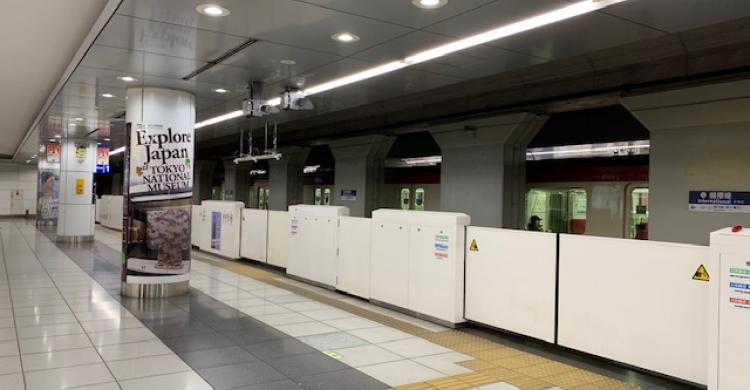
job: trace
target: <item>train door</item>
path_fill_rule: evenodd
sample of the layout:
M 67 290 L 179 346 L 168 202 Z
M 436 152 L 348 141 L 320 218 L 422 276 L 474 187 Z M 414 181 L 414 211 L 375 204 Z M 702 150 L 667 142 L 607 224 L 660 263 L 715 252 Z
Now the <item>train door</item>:
M 318 187 L 317 187 L 315 188 L 314 189 L 314 205 L 321 205 L 322 203 L 322 188 Z
M 406 187 L 405 187 L 401 189 L 400 196 L 400 208 L 403 210 L 408 210 L 410 209 L 411 199 L 411 189 Z
M 560 233 L 584 234 L 586 229 L 587 207 L 587 192 L 581 188 L 537 188 L 531 190 L 527 193 L 526 206 L 526 212 L 527 230 L 542 231 Z
M 323 189 L 322 205 L 331 206 L 331 199 L 332 191 L 330 187 L 327 187 Z
M 414 210 L 420 211 L 424 211 L 425 205 L 425 190 L 422 188 L 418 188 L 413 192 L 415 193 L 414 204 Z
M 265 187 L 259 187 L 257 191 L 258 191 L 258 206 L 257 204 L 258 209 L 268 209 L 269 199 L 270 195 L 270 191 L 269 188 Z
M 314 187 L 314 205 L 325 205 L 327 206 L 331 204 L 331 196 L 332 192 L 330 187 Z
M 644 186 L 629 186 L 627 190 L 628 194 L 627 198 L 628 211 L 626 215 L 628 238 L 648 240 L 649 204 L 649 188 Z

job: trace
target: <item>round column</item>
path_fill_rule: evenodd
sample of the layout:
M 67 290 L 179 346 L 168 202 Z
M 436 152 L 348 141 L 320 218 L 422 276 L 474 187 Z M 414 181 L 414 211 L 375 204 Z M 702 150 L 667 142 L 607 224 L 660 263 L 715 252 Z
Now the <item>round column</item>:
M 157 298 L 185 294 L 189 289 L 191 240 L 190 236 L 192 201 L 195 109 L 194 96 L 189 92 L 159 88 L 144 87 L 127 89 L 126 132 L 126 149 L 124 155 L 123 263 L 122 296 L 143 298 Z
M 62 138 L 60 144 L 59 209 L 57 228 L 57 242 L 82 242 L 94 240 L 95 219 L 95 207 L 93 201 L 93 180 L 96 167 L 96 151 L 97 145 L 95 140 L 86 139 Z M 52 180 L 43 176 L 40 180 L 47 181 Z

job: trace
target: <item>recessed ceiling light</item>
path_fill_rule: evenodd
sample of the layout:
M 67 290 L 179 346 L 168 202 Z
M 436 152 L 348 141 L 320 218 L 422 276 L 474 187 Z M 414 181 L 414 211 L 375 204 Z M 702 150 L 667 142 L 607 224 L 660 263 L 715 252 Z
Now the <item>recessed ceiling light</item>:
M 77 117 L 73 119 L 76 121 L 80 121 L 79 122 L 84 120 L 85 119 L 81 117 Z
M 222 94 L 230 92 L 229 91 L 229 90 L 222 88 L 217 88 L 212 90 L 214 91 L 214 92 Z
M 344 43 L 348 43 L 355 42 L 359 40 L 358 36 L 350 32 L 340 32 L 332 35 L 331 38 L 335 41 Z
M 447 4 L 448 0 L 412 0 L 412 3 L 416 6 L 420 8 L 427 9 L 434 9 L 442 7 Z
M 105 98 L 111 98 L 116 97 L 113 94 L 109 93 L 103 93 L 101 96 Z
M 196 7 L 196 11 L 202 14 L 215 17 L 220 17 L 230 15 L 230 11 L 227 9 L 218 5 L 212 4 L 203 4 Z
M 109 142 L 110 140 L 110 138 L 104 138 L 104 142 L 105 141 Z
M 289 59 L 283 59 L 279 62 L 282 64 L 287 65 L 295 65 L 296 63 L 296 61 Z
M 119 76 L 118 79 L 124 82 L 129 82 L 127 83 L 134 82 L 138 79 L 130 76 Z
M 60 139 L 61 137 L 61 135 L 55 135 L 54 138 Z

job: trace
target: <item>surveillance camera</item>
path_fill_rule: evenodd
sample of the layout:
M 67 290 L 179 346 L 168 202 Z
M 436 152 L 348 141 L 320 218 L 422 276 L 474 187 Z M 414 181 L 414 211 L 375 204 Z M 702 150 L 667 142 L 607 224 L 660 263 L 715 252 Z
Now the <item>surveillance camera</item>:
M 312 103 L 309 98 L 306 97 L 303 91 L 295 90 L 291 91 L 286 91 L 282 93 L 281 102 L 281 107 L 285 110 L 311 110 L 314 108 Z

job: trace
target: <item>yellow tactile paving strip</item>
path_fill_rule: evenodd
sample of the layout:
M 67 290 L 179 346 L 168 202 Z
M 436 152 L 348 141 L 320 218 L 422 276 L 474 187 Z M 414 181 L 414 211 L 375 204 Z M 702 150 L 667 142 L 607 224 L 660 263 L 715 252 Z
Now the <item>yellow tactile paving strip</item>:
M 214 260 L 202 254 L 193 252 L 201 261 L 289 290 L 295 293 L 416 336 L 474 358 L 458 364 L 474 371 L 466 374 L 398 387 L 399 390 L 464 390 L 499 382 L 505 382 L 525 390 L 544 390 L 555 387 L 567 390 L 624 390 L 639 389 L 640 387 L 610 378 L 523 351 L 498 344 L 487 339 L 458 330 L 435 332 L 338 300 L 322 295 L 310 290 L 279 281 L 279 275 L 261 269 L 257 267 L 220 260 Z

